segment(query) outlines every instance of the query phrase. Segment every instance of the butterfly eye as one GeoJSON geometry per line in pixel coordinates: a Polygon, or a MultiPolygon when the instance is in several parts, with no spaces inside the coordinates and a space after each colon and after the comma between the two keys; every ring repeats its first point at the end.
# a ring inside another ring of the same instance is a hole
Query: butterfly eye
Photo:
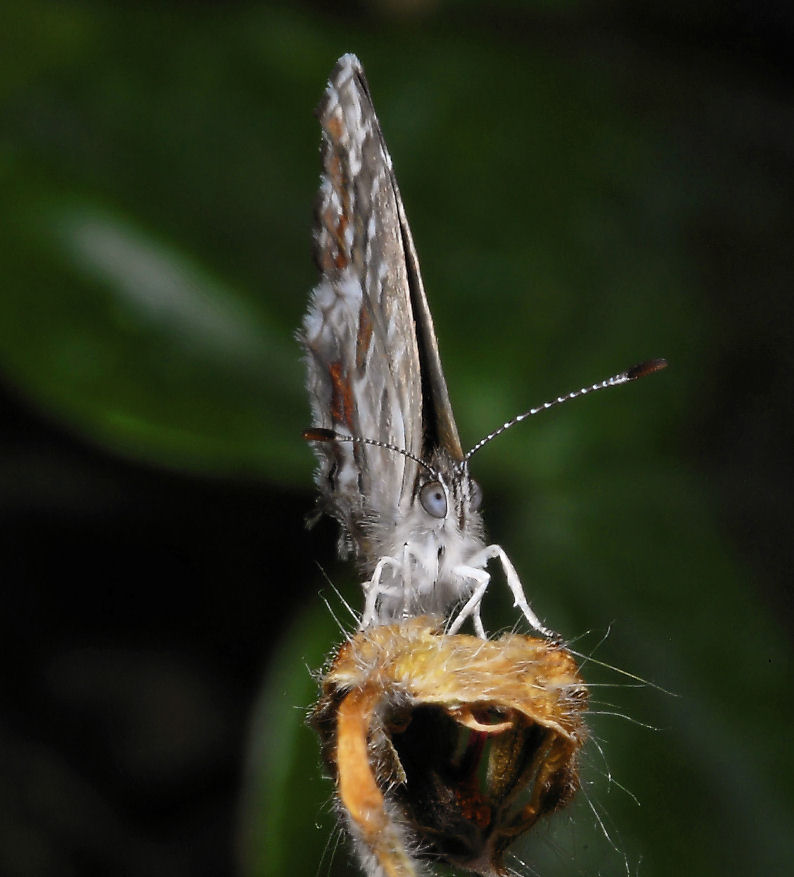
{"type": "Polygon", "coordinates": [[[478,511],[482,505],[483,495],[482,490],[478,482],[470,479],[469,498],[469,506],[472,511],[478,511]]]}
{"type": "Polygon", "coordinates": [[[447,511],[447,503],[446,494],[442,485],[439,481],[432,481],[423,485],[419,493],[420,502],[425,511],[432,516],[438,518],[445,518],[447,511]]]}

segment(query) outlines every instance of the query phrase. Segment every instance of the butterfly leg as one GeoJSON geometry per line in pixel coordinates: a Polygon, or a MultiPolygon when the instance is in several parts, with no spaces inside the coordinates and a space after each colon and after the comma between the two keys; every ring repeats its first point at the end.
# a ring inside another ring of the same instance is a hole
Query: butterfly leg
{"type": "Polygon", "coordinates": [[[544,626],[527,602],[520,579],[517,572],[501,546],[493,544],[484,548],[469,561],[471,567],[485,566],[490,559],[498,559],[502,566],[506,580],[514,599],[514,606],[520,608],[524,616],[532,628],[539,633],[548,638],[557,639],[559,635],[544,626]]]}
{"type": "Polygon", "coordinates": [[[394,587],[385,586],[381,584],[381,579],[384,569],[388,567],[398,572],[402,567],[401,561],[390,556],[384,556],[377,563],[371,579],[361,584],[365,594],[365,607],[360,626],[363,629],[379,621],[377,609],[377,599],[382,596],[399,596],[402,589],[394,587]]]}
{"type": "Polygon", "coordinates": [[[408,618],[411,614],[411,610],[410,601],[412,596],[411,591],[411,575],[412,565],[414,558],[412,553],[409,548],[408,543],[403,546],[402,559],[402,572],[403,576],[402,599],[402,619],[408,618]]]}
{"type": "Polygon", "coordinates": [[[447,630],[448,634],[453,635],[457,633],[466,619],[471,615],[476,634],[483,639],[487,638],[481,618],[480,611],[481,602],[490,581],[490,575],[484,570],[466,566],[462,566],[455,569],[456,573],[470,579],[474,579],[477,583],[476,588],[447,630]]]}

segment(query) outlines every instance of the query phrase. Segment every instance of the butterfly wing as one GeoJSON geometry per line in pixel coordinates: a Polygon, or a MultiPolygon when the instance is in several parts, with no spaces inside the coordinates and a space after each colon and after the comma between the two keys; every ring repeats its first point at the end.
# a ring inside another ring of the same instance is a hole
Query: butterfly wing
{"type": "MultiPolygon", "coordinates": [[[[315,255],[321,274],[304,321],[302,339],[306,352],[309,388],[315,425],[347,435],[389,443],[425,460],[440,445],[456,459],[463,458],[437,350],[435,334],[421,280],[417,259],[392,167],[360,62],[351,54],[339,59],[317,112],[322,128],[322,177],[316,206],[315,255]]],[[[314,446],[320,462],[316,477],[323,509],[337,518],[367,573],[380,556],[370,534],[398,518],[412,500],[418,465],[400,453],[360,443],[322,442],[314,446]]]]}

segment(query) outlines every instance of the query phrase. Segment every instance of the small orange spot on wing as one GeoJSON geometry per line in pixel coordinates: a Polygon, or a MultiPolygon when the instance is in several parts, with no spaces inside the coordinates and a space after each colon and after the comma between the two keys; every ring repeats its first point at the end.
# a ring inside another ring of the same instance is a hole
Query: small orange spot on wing
{"type": "Polygon", "coordinates": [[[343,129],[342,119],[335,115],[330,115],[325,122],[325,128],[332,140],[339,141],[342,135],[343,129]]]}
{"type": "Polygon", "coordinates": [[[353,418],[355,407],[352,390],[347,376],[340,361],[334,361],[329,367],[332,384],[331,412],[334,422],[345,424],[350,431],[354,431],[353,418]]]}
{"type": "Polygon", "coordinates": [[[365,305],[360,309],[359,316],[359,322],[357,336],[356,359],[356,367],[361,369],[364,365],[373,335],[373,323],[370,311],[365,305]]]}
{"type": "Polygon", "coordinates": [[[345,170],[346,164],[338,148],[328,149],[325,156],[325,167],[326,173],[337,197],[339,207],[335,208],[329,204],[322,214],[322,224],[335,244],[335,251],[327,245],[321,257],[323,270],[328,271],[332,268],[341,270],[348,266],[350,259],[345,234],[349,224],[350,200],[345,170]]]}

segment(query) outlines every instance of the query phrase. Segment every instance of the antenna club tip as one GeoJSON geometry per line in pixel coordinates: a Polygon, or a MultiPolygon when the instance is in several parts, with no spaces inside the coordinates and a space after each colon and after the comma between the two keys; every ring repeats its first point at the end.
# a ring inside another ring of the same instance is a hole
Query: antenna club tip
{"type": "Polygon", "coordinates": [[[665,369],[668,365],[668,361],[664,358],[655,358],[640,363],[627,370],[626,375],[627,379],[631,381],[638,379],[665,369]]]}
{"type": "Polygon", "coordinates": [[[337,440],[337,434],[332,430],[319,427],[313,427],[302,430],[302,438],[306,441],[329,442],[337,440]]]}

